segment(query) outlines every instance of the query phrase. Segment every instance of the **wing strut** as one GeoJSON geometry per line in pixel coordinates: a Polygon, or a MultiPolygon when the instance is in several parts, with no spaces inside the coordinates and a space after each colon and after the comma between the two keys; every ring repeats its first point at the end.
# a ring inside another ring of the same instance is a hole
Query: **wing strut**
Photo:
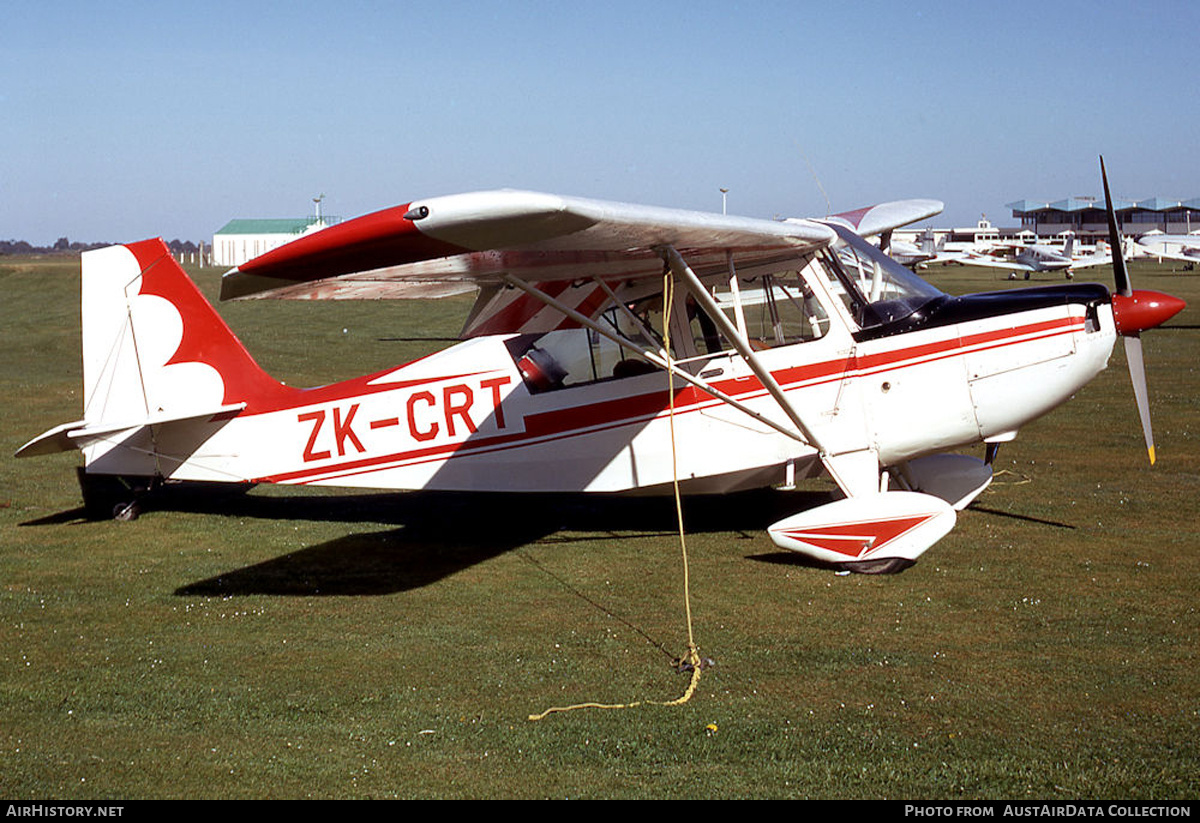
{"type": "MultiPolygon", "coordinates": [[[[606,328],[592,319],[538,289],[529,283],[511,274],[506,274],[503,280],[539,301],[632,352],[661,370],[669,372],[700,390],[794,440],[816,447],[816,443],[802,434],[772,420],[716,388],[701,378],[695,376],[667,361],[663,355],[645,346],[630,340],[610,328],[606,328]]],[[[623,305],[600,279],[596,277],[595,281],[601,285],[618,306],[623,305]]]]}
{"type": "Polygon", "coordinates": [[[689,291],[743,358],[764,387],[803,435],[805,441],[814,447],[824,457],[827,450],[787,397],[771,373],[760,361],[746,339],[720,309],[699,278],[672,246],[663,246],[657,250],[671,268],[672,272],[683,280],[689,291]]]}
{"type": "Polygon", "coordinates": [[[746,323],[741,298],[737,274],[734,266],[732,251],[727,251],[726,260],[729,277],[729,285],[733,300],[734,311],[739,335],[743,338],[748,338],[746,323]]]}

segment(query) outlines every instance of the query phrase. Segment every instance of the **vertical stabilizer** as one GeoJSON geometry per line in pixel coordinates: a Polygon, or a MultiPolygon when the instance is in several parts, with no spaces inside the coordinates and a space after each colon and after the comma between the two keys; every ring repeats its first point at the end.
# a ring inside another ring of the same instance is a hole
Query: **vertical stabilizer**
{"type": "Polygon", "coordinates": [[[28,442],[16,455],[22,457],[79,449],[84,452],[87,472],[133,476],[170,476],[216,430],[244,410],[285,403],[296,393],[265,374],[175,261],[160,238],[83,253],[81,285],[84,419],[59,426],[28,442]]]}
{"type": "Polygon", "coordinates": [[[84,395],[84,419],[90,427],[140,424],[149,420],[176,419],[218,410],[234,404],[259,405],[290,391],[265,374],[172,257],[161,239],[85,252],[82,263],[82,327],[84,395]]]}

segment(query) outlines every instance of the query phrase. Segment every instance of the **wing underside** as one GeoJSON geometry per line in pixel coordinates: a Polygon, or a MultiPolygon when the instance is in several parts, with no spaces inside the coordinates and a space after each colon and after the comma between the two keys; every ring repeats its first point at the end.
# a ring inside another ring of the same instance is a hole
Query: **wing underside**
{"type": "Polygon", "coordinates": [[[388,209],[341,223],[298,239],[231,270],[222,278],[222,300],[255,297],[318,298],[388,298],[424,296],[423,290],[467,288],[499,282],[504,274],[514,274],[535,282],[588,278],[623,279],[656,275],[663,269],[657,248],[669,246],[688,251],[698,265],[722,265],[727,251],[748,262],[828,245],[835,237],[828,228],[806,221],[780,222],[516,191],[494,191],[434,198],[388,209]]]}
{"type": "Polygon", "coordinates": [[[1137,244],[1147,255],[1193,263],[1200,261],[1200,235],[1151,235],[1138,239],[1137,244]]]}
{"type": "Polygon", "coordinates": [[[620,283],[661,276],[665,264],[659,250],[669,246],[686,254],[694,269],[701,274],[726,271],[730,254],[743,266],[795,257],[833,242],[835,235],[828,227],[807,221],[773,221],[507,190],[437,197],[387,209],[313,232],[231,270],[222,279],[221,298],[352,299],[402,299],[440,297],[479,289],[481,293],[463,336],[537,330],[563,319],[536,321],[534,317],[543,307],[504,287],[512,275],[564,296],[574,308],[592,317],[609,303],[608,292],[620,283]]]}

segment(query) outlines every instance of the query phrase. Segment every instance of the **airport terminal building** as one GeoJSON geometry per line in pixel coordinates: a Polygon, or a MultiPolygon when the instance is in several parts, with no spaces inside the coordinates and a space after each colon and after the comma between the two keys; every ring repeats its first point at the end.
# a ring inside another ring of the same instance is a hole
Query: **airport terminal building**
{"type": "MultiPolygon", "coordinates": [[[[1083,197],[1071,197],[1050,203],[1024,200],[1006,204],[1015,218],[1019,220],[1022,230],[1039,237],[1052,237],[1073,231],[1084,244],[1107,238],[1108,232],[1105,200],[1083,197]]],[[[1154,197],[1138,201],[1114,199],[1117,221],[1123,235],[1135,237],[1154,231],[1170,234],[1185,234],[1200,230],[1200,197],[1184,201],[1154,197]]]]}

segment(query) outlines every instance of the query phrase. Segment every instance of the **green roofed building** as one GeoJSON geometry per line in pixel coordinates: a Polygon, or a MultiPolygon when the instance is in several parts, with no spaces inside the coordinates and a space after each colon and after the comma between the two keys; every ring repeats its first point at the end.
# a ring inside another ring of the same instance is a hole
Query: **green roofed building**
{"type": "Polygon", "coordinates": [[[317,215],[297,218],[251,219],[233,219],[214,234],[212,248],[213,261],[214,265],[236,266],[302,236],[340,221],[340,219],[317,215]]]}

